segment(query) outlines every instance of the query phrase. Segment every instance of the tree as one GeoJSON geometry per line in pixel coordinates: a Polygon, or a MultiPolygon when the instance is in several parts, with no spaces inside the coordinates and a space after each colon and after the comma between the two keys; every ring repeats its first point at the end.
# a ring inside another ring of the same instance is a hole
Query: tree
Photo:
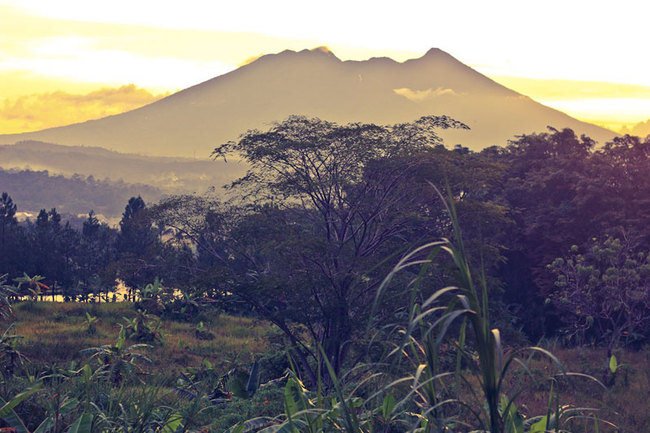
{"type": "Polygon", "coordinates": [[[144,200],[139,196],[130,198],[125,208],[120,224],[120,231],[117,238],[116,245],[117,262],[114,264],[119,278],[132,289],[137,289],[154,280],[156,276],[156,267],[159,248],[158,238],[150,220],[144,200]]]}
{"type": "Polygon", "coordinates": [[[412,123],[384,126],[365,124],[340,125],[316,119],[294,116],[265,132],[249,131],[238,141],[228,142],[214,150],[216,158],[237,155],[250,166],[246,175],[232,184],[230,189],[240,191],[255,211],[236,216],[235,230],[226,229],[231,242],[228,254],[220,258],[239,271],[231,275],[227,291],[245,300],[260,314],[283,330],[295,345],[304,367],[315,380],[305,357],[310,356],[322,362],[318,348],[311,348],[295,325],[299,324],[322,349],[337,373],[351,351],[352,337],[367,317],[373,296],[387,269],[376,264],[405,250],[409,243],[423,235],[412,222],[423,215],[418,198],[420,191],[409,184],[420,157],[442,142],[435,129],[468,127],[447,117],[424,117],[412,123]]]}
{"type": "Polygon", "coordinates": [[[492,152],[492,156],[505,164],[507,168],[503,173],[504,180],[503,199],[515,224],[511,233],[506,257],[507,261],[501,272],[509,300],[530,312],[524,319],[524,326],[527,332],[537,338],[549,331],[554,332],[549,327],[560,321],[551,319],[554,312],[543,301],[554,289],[554,278],[546,265],[573,245],[581,245],[594,236],[592,223],[597,215],[598,209],[582,199],[581,192],[584,185],[591,180],[590,158],[595,142],[586,136],[578,137],[571,129],[557,130],[551,128],[548,133],[523,135],[509,145],[505,152],[492,152]]]}
{"type": "Polygon", "coordinates": [[[157,275],[167,283],[166,284],[182,291],[186,294],[207,294],[212,286],[210,282],[201,276],[204,271],[199,264],[197,258],[197,245],[205,244],[200,238],[208,233],[204,226],[205,216],[211,209],[212,201],[206,197],[202,197],[191,195],[179,195],[165,198],[151,208],[149,212],[150,217],[158,231],[161,243],[160,248],[160,261],[165,264],[157,275]]]}
{"type": "Polygon", "coordinates": [[[550,133],[527,135],[510,144],[507,158],[510,163],[505,175],[507,179],[505,195],[521,230],[522,239],[533,262],[539,264],[535,271],[539,287],[547,293],[552,287],[552,281],[544,280],[545,266],[561,251],[565,251],[570,245],[581,244],[592,236],[591,227],[585,223],[585,218],[593,218],[594,214],[588,214],[593,210],[580,206],[578,186],[583,184],[589,177],[589,154],[595,143],[587,137],[578,138],[572,130],[568,129],[560,131],[552,129],[550,133]]]}
{"type": "Polygon", "coordinates": [[[17,207],[10,196],[4,191],[0,196],[0,274],[2,274],[9,271],[8,266],[9,268],[8,257],[9,257],[8,238],[10,229],[17,225],[17,219],[16,217],[17,207]]]}
{"type": "Polygon", "coordinates": [[[646,248],[650,248],[650,234],[647,230],[647,222],[650,218],[650,180],[647,175],[650,170],[650,136],[644,140],[629,135],[615,138],[593,154],[590,175],[587,182],[579,186],[580,190],[579,198],[585,205],[595,209],[592,227],[601,234],[608,233],[623,237],[628,233],[634,233],[641,236],[639,240],[646,248]]]}
{"type": "Polygon", "coordinates": [[[67,223],[62,226],[62,218],[56,209],[52,208],[49,212],[42,208],[37,217],[35,223],[28,226],[30,242],[30,254],[33,259],[32,268],[28,271],[45,276],[47,285],[51,288],[53,297],[58,289],[72,284],[73,260],[78,243],[78,233],[67,223]]]}
{"type": "Polygon", "coordinates": [[[634,341],[642,341],[648,338],[647,326],[650,321],[650,256],[647,251],[637,249],[631,240],[608,237],[602,241],[596,241],[585,254],[580,254],[578,246],[574,246],[568,256],[554,260],[549,268],[556,277],[555,285],[557,289],[551,298],[561,312],[562,316],[567,325],[568,336],[577,338],[579,342],[584,342],[586,338],[598,341],[606,340],[609,350],[616,348],[621,340],[634,341]]]}
{"type": "Polygon", "coordinates": [[[115,286],[115,276],[110,270],[110,264],[115,258],[116,231],[105,224],[101,224],[92,209],[83,223],[77,257],[74,259],[77,265],[74,286],[84,294],[107,291],[115,286]]]}
{"type": "Polygon", "coordinates": [[[146,204],[142,198],[139,196],[130,198],[123,213],[120,223],[120,235],[118,239],[118,250],[122,253],[132,253],[137,254],[143,252],[152,240],[150,223],[146,216],[146,204]]]}
{"type": "Polygon", "coordinates": [[[16,211],[17,213],[17,207],[10,196],[4,191],[0,197],[0,242],[4,242],[5,233],[8,226],[13,226],[17,224],[16,211]]]}
{"type": "Polygon", "coordinates": [[[95,238],[101,228],[101,225],[95,214],[95,213],[92,209],[88,214],[87,219],[83,222],[82,229],[82,233],[83,237],[87,239],[91,239],[95,238]]]}

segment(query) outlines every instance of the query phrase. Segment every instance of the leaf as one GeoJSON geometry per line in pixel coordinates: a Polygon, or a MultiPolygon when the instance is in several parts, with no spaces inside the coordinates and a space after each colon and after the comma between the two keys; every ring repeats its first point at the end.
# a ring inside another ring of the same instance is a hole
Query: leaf
{"type": "Polygon", "coordinates": [[[115,346],[118,350],[122,350],[125,344],[126,338],[126,332],[123,326],[121,324],[120,326],[120,330],[117,341],[115,345],[115,346]]]}
{"type": "Polygon", "coordinates": [[[260,370],[258,361],[255,361],[251,369],[248,380],[246,386],[246,391],[249,397],[251,397],[255,394],[259,387],[260,381],[260,370]]]}
{"type": "Polygon", "coordinates": [[[54,425],[53,418],[50,416],[41,422],[41,424],[32,432],[35,433],[45,433],[49,432],[53,429],[54,425]]]}
{"type": "Polygon", "coordinates": [[[15,407],[23,401],[39,390],[40,390],[40,385],[31,388],[18,394],[12,399],[8,402],[4,403],[0,409],[0,418],[4,418],[12,412],[15,407]]]}
{"type": "Polygon", "coordinates": [[[248,394],[246,390],[246,382],[247,378],[246,374],[238,371],[235,371],[228,379],[226,385],[226,389],[232,393],[235,397],[242,398],[248,398],[248,394]]]}
{"type": "Polygon", "coordinates": [[[36,392],[41,388],[40,384],[18,394],[11,400],[7,403],[0,397],[0,403],[2,406],[0,409],[0,419],[4,420],[7,424],[15,429],[17,433],[29,433],[29,431],[13,409],[19,404],[36,392]]]}
{"type": "Polygon", "coordinates": [[[182,426],[182,422],[183,418],[182,415],[176,412],[170,416],[166,423],[162,428],[161,433],[174,433],[178,431],[182,426]]]}
{"type": "Polygon", "coordinates": [[[358,427],[359,423],[354,412],[351,411],[345,398],[337,376],[322,346],[319,347],[324,362],[335,390],[335,395],[339,402],[343,411],[345,422],[345,428],[348,433],[352,433],[360,431],[358,427]]]}
{"type": "MultiPolygon", "coordinates": [[[[32,433],[45,433],[49,432],[53,429],[54,425],[54,417],[50,414],[32,433]]],[[[60,409],[60,415],[63,416],[67,415],[78,407],[79,403],[78,399],[68,399],[63,404],[60,409]]]]}
{"type": "Polygon", "coordinates": [[[286,411],[289,418],[293,418],[296,413],[305,409],[304,398],[304,394],[305,390],[301,382],[294,377],[290,377],[287,382],[284,391],[286,411]]]}
{"type": "Polygon", "coordinates": [[[506,396],[502,396],[500,403],[500,411],[502,412],[502,416],[505,430],[506,433],[524,433],[524,421],[516,405],[510,401],[508,399],[506,396]]]}
{"type": "Polygon", "coordinates": [[[529,431],[528,429],[528,433],[545,433],[546,431],[548,421],[548,417],[544,416],[538,421],[531,425],[529,431]]]}
{"type": "Polygon", "coordinates": [[[92,424],[93,418],[92,414],[84,412],[71,426],[68,433],[92,433],[92,424]]]}
{"type": "Polygon", "coordinates": [[[396,405],[396,401],[392,394],[389,394],[384,397],[381,408],[382,414],[382,418],[387,421],[390,417],[396,405]]]}
{"type": "Polygon", "coordinates": [[[244,433],[246,425],[242,423],[240,423],[236,425],[231,428],[230,433],[244,433]]]}
{"type": "Polygon", "coordinates": [[[618,369],[618,364],[616,356],[613,354],[612,354],[609,360],[609,368],[612,374],[615,374],[618,369]]]}

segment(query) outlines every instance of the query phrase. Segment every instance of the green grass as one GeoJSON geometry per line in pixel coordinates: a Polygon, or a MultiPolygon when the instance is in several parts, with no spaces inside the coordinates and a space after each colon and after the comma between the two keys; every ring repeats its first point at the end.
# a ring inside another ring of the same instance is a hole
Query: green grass
{"type": "MultiPolygon", "coordinates": [[[[650,347],[640,351],[616,351],[618,361],[624,365],[617,373],[614,382],[608,386],[608,391],[603,391],[585,381],[576,380],[562,387],[561,391],[563,400],[570,403],[602,408],[602,418],[610,420],[619,426],[621,433],[631,432],[650,432],[650,347]]],[[[588,374],[604,382],[604,374],[607,370],[608,363],[607,350],[602,348],[575,347],[577,348],[553,348],[553,353],[572,371],[588,374]]],[[[531,407],[539,404],[541,396],[526,396],[527,405],[531,407]]]]}
{"type": "MultiPolygon", "coordinates": [[[[65,365],[71,361],[81,361],[85,359],[79,351],[91,347],[114,343],[119,331],[119,325],[125,323],[123,317],[133,317],[135,313],[131,303],[77,304],[73,303],[25,302],[15,306],[15,333],[22,336],[18,349],[34,363],[65,365]],[[87,332],[86,313],[97,316],[96,333],[92,335],[87,332]]],[[[167,374],[172,375],[185,368],[199,366],[205,358],[219,368],[227,368],[230,363],[248,364],[267,350],[266,337],[270,329],[267,323],[247,318],[218,315],[205,325],[216,337],[212,340],[200,340],[195,337],[195,324],[163,320],[160,330],[163,336],[163,344],[156,344],[147,354],[153,362],[152,369],[159,368],[167,374]]]]}
{"type": "MultiPolygon", "coordinates": [[[[17,304],[14,309],[15,333],[22,336],[18,349],[35,365],[67,365],[72,361],[81,362],[86,359],[79,351],[89,347],[114,343],[124,317],[134,317],[133,305],[127,303],[103,304],[75,304],[38,302],[17,304]],[[98,318],[95,335],[87,334],[86,312],[98,318]]],[[[213,318],[206,326],[216,337],[212,340],[199,340],[194,336],[195,324],[167,320],[162,322],[163,343],[155,345],[147,354],[154,362],[145,368],[151,373],[151,383],[169,383],[188,367],[199,367],[204,359],[209,361],[222,373],[234,365],[245,366],[273,350],[269,338],[272,329],[267,323],[252,319],[221,315],[213,318]]],[[[604,390],[587,380],[573,380],[569,382],[559,382],[557,388],[563,403],[602,408],[600,416],[617,424],[622,432],[650,432],[650,414],[647,409],[647,403],[650,399],[650,350],[636,351],[619,351],[616,356],[623,365],[610,389],[604,390]]],[[[281,404],[276,391],[262,393],[251,400],[235,400],[226,407],[218,408],[211,414],[211,431],[220,431],[237,422],[259,416],[277,414],[281,404]]],[[[602,381],[607,365],[606,353],[604,349],[548,347],[566,367],[570,371],[588,374],[602,381]]],[[[544,414],[548,406],[548,388],[531,383],[519,400],[521,412],[526,415],[544,414]]],[[[540,360],[530,365],[542,375],[551,367],[548,362],[540,360]]],[[[528,379],[513,374],[506,386],[528,379]]]]}

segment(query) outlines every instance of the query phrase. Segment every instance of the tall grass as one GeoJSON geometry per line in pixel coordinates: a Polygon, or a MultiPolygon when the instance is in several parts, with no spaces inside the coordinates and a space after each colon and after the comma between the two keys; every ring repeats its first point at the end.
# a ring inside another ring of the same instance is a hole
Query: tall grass
{"type": "MultiPolygon", "coordinates": [[[[560,406],[558,388],[554,385],[558,379],[578,376],[592,381],[604,388],[597,380],[589,376],[566,372],[558,359],[550,351],[538,346],[532,346],[509,350],[504,346],[499,329],[492,327],[490,315],[488,286],[485,274],[481,272],[477,278],[473,274],[463,240],[457,212],[449,190],[447,200],[439,194],[447,208],[453,228],[453,240],[443,239],[422,248],[430,250],[429,257],[425,261],[416,260],[418,250],[403,259],[394,271],[419,264],[425,270],[439,253],[446,254],[453,264],[456,276],[456,285],[438,290],[422,303],[412,302],[409,322],[405,332],[402,345],[396,353],[412,356],[421,355],[419,380],[414,384],[414,389],[423,388],[427,391],[421,394],[430,407],[425,412],[428,424],[435,423],[443,431],[439,408],[448,405],[466,408],[475,420],[474,428],[494,433],[511,432],[563,431],[562,423],[566,423],[573,419],[591,416],[595,409],[560,406]],[[548,408],[546,414],[530,418],[526,424],[516,405],[517,398],[531,385],[531,381],[516,380],[513,387],[507,380],[509,375],[523,372],[536,382],[543,381],[550,383],[548,408]],[[441,351],[441,344],[450,338],[456,350],[455,370],[452,375],[441,372],[438,356],[441,351]],[[556,369],[553,373],[535,377],[531,369],[531,362],[534,357],[543,357],[556,369]],[[437,397],[436,384],[452,377],[455,386],[451,398],[441,402],[437,397]],[[474,401],[467,401],[460,392],[463,383],[474,401]],[[447,334],[452,328],[458,333],[455,339],[447,334]],[[418,339],[414,337],[415,329],[419,331],[418,339]],[[460,322],[460,326],[452,327],[456,322],[460,322]],[[466,344],[471,341],[471,351],[466,344]],[[447,305],[440,305],[443,298],[447,305]]],[[[416,288],[425,274],[421,271],[414,283],[416,288]]],[[[388,285],[394,272],[385,280],[388,285]]]]}
{"type": "MultiPolygon", "coordinates": [[[[383,305],[386,297],[398,292],[409,299],[400,322],[391,324],[369,323],[367,332],[373,341],[388,349],[379,360],[357,365],[338,377],[323,352],[323,366],[317,377],[328,376],[327,384],[318,382],[312,390],[307,389],[296,374],[290,374],[281,389],[284,412],[276,416],[265,416],[238,423],[229,430],[233,433],[295,433],[299,432],[394,433],[400,432],[431,433],[471,432],[476,433],[536,433],[577,431],[595,433],[616,428],[598,417],[597,410],[562,404],[561,394],[567,380],[581,377],[603,386],[591,377],[566,372],[557,358],[545,348],[535,346],[510,349],[502,340],[500,331],[492,326],[489,304],[490,293],[486,277],[471,264],[464,244],[453,200],[447,202],[454,237],[426,244],[405,255],[384,280],[377,292],[373,309],[383,305]],[[546,407],[541,413],[525,414],[519,398],[530,389],[547,391],[546,407]],[[430,273],[441,260],[453,267],[454,283],[430,292],[430,273]],[[398,276],[412,276],[404,288],[398,276]]],[[[13,398],[0,401],[0,418],[22,433],[29,433],[20,416],[28,412],[24,405],[44,411],[39,417],[35,432],[158,432],[173,433],[197,431],[226,404],[236,406],[243,401],[253,404],[251,400],[215,401],[211,395],[215,381],[224,379],[206,367],[207,381],[185,372],[179,376],[162,374],[144,384],[136,373],[119,380],[110,380],[107,366],[116,365],[116,361],[107,362],[112,354],[120,351],[124,343],[123,335],[114,346],[99,345],[99,355],[80,364],[12,377],[3,384],[15,383],[13,398]],[[35,397],[50,403],[37,405],[30,400],[35,397]],[[104,365],[96,365],[99,357],[104,365]]],[[[158,366],[171,367],[176,353],[188,350],[187,344],[213,352],[217,349],[212,341],[194,340],[194,328],[189,324],[174,323],[162,328],[168,333],[165,345],[157,348],[158,366]]],[[[44,329],[66,326],[76,332],[75,336],[100,342],[110,334],[108,315],[102,316],[91,338],[82,316],[89,311],[81,309],[74,321],[69,314],[43,324],[44,329]]],[[[218,328],[221,318],[214,325],[222,349],[246,327],[246,323],[229,318],[228,332],[222,336],[218,328]]],[[[32,303],[16,307],[17,317],[30,310],[51,308],[32,303]]],[[[278,399],[274,390],[260,388],[260,394],[278,399]]],[[[120,317],[122,311],[110,311],[113,316],[120,317]]]]}
{"type": "MultiPolygon", "coordinates": [[[[519,433],[566,432],[578,419],[589,420],[587,431],[598,432],[603,424],[595,415],[596,409],[574,407],[560,404],[559,382],[572,377],[583,376],[601,386],[596,379],[566,372],[557,358],[545,348],[534,346],[508,350],[502,340],[500,331],[491,325],[487,280],[484,274],[475,277],[466,252],[453,200],[444,200],[453,226],[453,239],[444,239],[421,246],[403,257],[386,278],[378,290],[374,306],[375,310],[398,276],[408,270],[417,272],[406,288],[410,300],[406,323],[381,327],[381,339],[392,342],[392,348],[381,362],[357,367],[339,378],[324,357],[334,387],[326,394],[321,383],[312,393],[308,391],[295,375],[285,387],[285,413],[274,419],[266,419],[262,429],[259,419],[240,424],[231,429],[235,433],[251,431],[272,432],[310,432],[343,431],[349,433],[408,431],[413,432],[462,432],[519,433]],[[424,299],[422,294],[431,266],[445,256],[450,260],[454,269],[456,284],[437,290],[424,299]],[[517,403],[518,398],[529,388],[548,384],[548,402],[546,412],[525,418],[517,403]],[[541,358],[551,368],[540,372],[532,368],[534,358],[537,366],[541,358]],[[454,357],[451,370],[441,358],[450,354],[454,357]]],[[[367,329],[371,333],[377,324],[373,322],[367,329]]]]}

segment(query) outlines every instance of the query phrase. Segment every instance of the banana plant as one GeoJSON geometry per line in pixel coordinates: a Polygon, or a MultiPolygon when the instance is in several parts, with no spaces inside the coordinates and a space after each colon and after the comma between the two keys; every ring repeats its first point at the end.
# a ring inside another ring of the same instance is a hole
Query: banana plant
{"type": "Polygon", "coordinates": [[[121,385],[124,380],[128,378],[132,378],[143,372],[141,365],[143,363],[151,363],[150,359],[140,352],[152,348],[147,344],[140,344],[126,345],[126,332],[124,327],[120,325],[120,331],[117,339],[115,343],[110,345],[104,345],[82,350],[82,353],[89,355],[91,360],[95,360],[99,362],[101,369],[107,372],[110,382],[115,386],[121,385]]]}
{"type": "Polygon", "coordinates": [[[99,319],[95,316],[93,316],[89,313],[87,312],[85,313],[86,325],[86,333],[89,335],[95,335],[97,330],[96,325],[99,319]]]}
{"type": "Polygon", "coordinates": [[[0,318],[5,319],[13,315],[13,311],[11,305],[11,298],[15,296],[16,294],[13,286],[6,284],[8,276],[9,275],[5,274],[0,276],[0,318]]]}
{"type": "Polygon", "coordinates": [[[41,390],[42,386],[40,382],[15,396],[7,402],[0,398],[0,418],[11,427],[15,430],[16,433],[29,433],[29,432],[22,419],[18,416],[14,410],[17,406],[37,392],[41,390]]]}
{"type": "Polygon", "coordinates": [[[241,398],[252,398],[260,387],[260,367],[258,361],[255,361],[247,373],[234,369],[227,373],[225,380],[226,389],[235,396],[241,398]]]}
{"type": "Polygon", "coordinates": [[[19,292],[24,287],[26,287],[29,293],[29,296],[34,300],[41,296],[48,290],[50,290],[50,287],[42,282],[45,278],[45,277],[39,275],[35,275],[31,277],[28,274],[24,273],[22,277],[15,278],[14,281],[18,284],[17,288],[19,292]]]}
{"type": "Polygon", "coordinates": [[[13,376],[17,368],[24,365],[26,358],[17,348],[18,341],[24,337],[14,334],[15,325],[13,324],[6,329],[0,337],[0,361],[2,364],[3,369],[2,373],[6,376],[13,376]]]}
{"type": "Polygon", "coordinates": [[[160,332],[161,321],[153,316],[141,310],[139,310],[134,318],[131,319],[124,316],[125,325],[124,329],[126,337],[131,340],[140,342],[149,343],[162,342],[162,336],[160,332]]]}

